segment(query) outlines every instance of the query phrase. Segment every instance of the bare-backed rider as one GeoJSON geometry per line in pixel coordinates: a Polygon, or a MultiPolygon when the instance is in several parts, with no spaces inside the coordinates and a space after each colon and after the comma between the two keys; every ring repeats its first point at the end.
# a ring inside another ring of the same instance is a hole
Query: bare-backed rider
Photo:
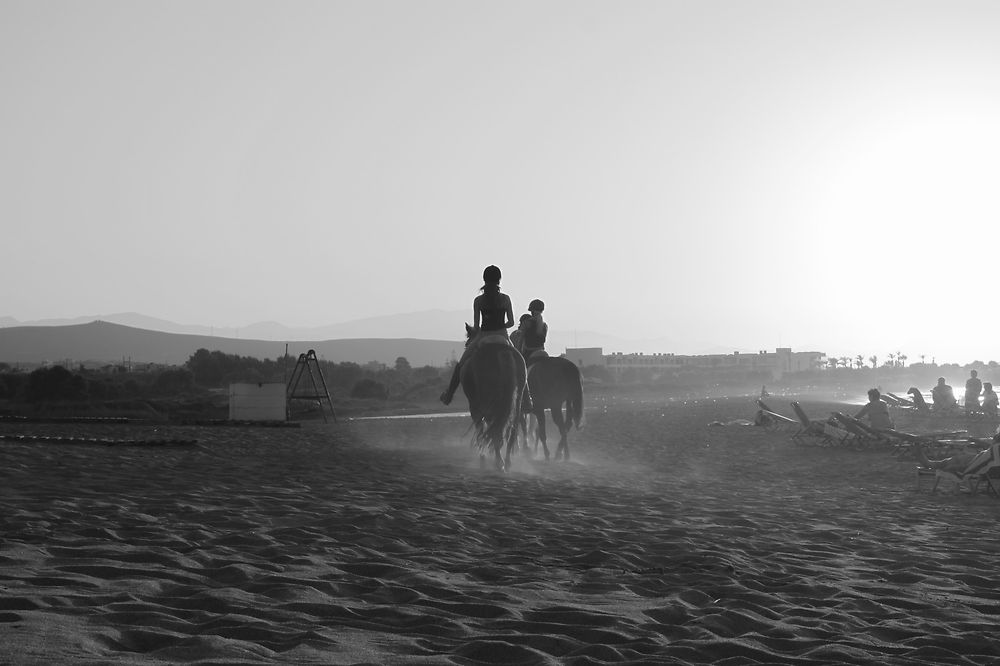
{"type": "Polygon", "coordinates": [[[530,317],[524,324],[522,343],[523,347],[522,352],[526,362],[530,364],[535,360],[546,357],[545,346],[548,329],[547,323],[543,320],[544,302],[538,299],[533,299],[528,306],[530,317]]]}
{"type": "Polygon", "coordinates": [[[460,372],[463,364],[483,340],[497,338],[502,342],[510,343],[506,330],[514,325],[513,313],[510,298],[500,291],[501,270],[496,266],[492,265],[484,269],[482,293],[475,298],[473,306],[473,336],[467,344],[461,358],[456,365],[449,385],[445,392],[441,394],[440,399],[446,405],[450,403],[461,381],[460,372]]]}

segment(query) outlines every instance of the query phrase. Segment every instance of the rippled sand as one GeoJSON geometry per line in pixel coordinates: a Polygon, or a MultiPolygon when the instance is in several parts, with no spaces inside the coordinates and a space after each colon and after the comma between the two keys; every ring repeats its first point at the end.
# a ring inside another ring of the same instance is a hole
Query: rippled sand
{"type": "Polygon", "coordinates": [[[198,439],[198,446],[154,447],[0,442],[0,663],[408,663],[459,664],[746,663],[973,664],[1000,662],[1000,549],[996,544],[1000,501],[981,495],[917,491],[913,465],[880,452],[795,447],[786,433],[739,426],[707,427],[708,422],[753,417],[752,400],[695,402],[591,404],[584,430],[571,433],[571,463],[518,459],[506,476],[482,468],[469,445],[464,418],[353,421],[298,429],[179,427],[146,431],[132,426],[6,425],[1,432],[142,439],[198,439]]]}

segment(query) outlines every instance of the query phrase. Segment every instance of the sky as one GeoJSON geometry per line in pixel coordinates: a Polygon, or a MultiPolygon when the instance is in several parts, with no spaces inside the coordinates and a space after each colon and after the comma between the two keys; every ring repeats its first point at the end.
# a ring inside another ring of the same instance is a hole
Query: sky
{"type": "Polygon", "coordinates": [[[689,353],[716,346],[753,351],[781,346],[847,356],[897,353],[942,363],[998,359],[995,257],[1000,239],[1000,3],[952,1],[502,1],[0,1],[0,219],[4,232],[0,313],[22,321],[131,311],[184,324],[238,327],[265,320],[303,327],[433,309],[470,310],[486,265],[499,265],[517,317],[534,297],[544,299],[550,328],[579,331],[578,345],[588,346],[588,331],[654,342],[633,351],[689,353]]]}

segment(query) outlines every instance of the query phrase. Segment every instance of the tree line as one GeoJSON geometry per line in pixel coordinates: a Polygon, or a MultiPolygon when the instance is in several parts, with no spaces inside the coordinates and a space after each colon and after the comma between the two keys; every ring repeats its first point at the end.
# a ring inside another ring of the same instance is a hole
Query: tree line
{"type": "MultiPolygon", "coordinates": [[[[14,370],[9,364],[0,363],[0,400],[29,403],[57,401],[97,401],[127,398],[168,396],[224,388],[233,383],[286,383],[294,370],[297,358],[288,356],[266,359],[224,353],[200,348],[182,366],[154,367],[131,371],[119,366],[109,372],[78,367],[75,371],[61,365],[38,368],[27,373],[14,370]]],[[[374,399],[404,398],[421,389],[439,388],[450,375],[452,367],[425,366],[413,368],[405,357],[398,357],[391,367],[375,361],[362,365],[352,362],[335,362],[321,359],[317,362],[332,396],[374,399]]]]}

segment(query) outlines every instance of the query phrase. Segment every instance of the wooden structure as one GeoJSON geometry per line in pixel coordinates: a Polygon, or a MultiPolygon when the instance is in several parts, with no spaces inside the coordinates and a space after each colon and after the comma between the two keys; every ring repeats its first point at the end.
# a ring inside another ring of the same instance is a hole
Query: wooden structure
{"type": "Polygon", "coordinates": [[[326,408],[327,406],[333,419],[337,423],[336,415],[328,389],[314,350],[310,349],[306,354],[300,354],[287,385],[287,400],[290,405],[293,400],[302,400],[312,402],[319,406],[325,422],[328,422],[326,408]],[[308,382],[302,381],[308,376],[308,382]]]}

